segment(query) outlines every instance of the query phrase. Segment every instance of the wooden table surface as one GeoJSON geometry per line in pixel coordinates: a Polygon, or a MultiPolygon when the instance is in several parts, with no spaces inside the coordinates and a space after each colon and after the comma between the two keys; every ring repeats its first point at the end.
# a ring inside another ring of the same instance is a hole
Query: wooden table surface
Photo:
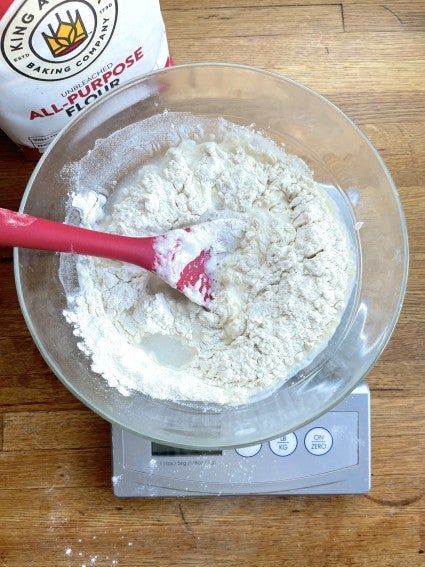
{"type": "MultiPolygon", "coordinates": [[[[344,110],[374,143],[386,162],[400,192],[410,233],[410,277],[403,311],[391,341],[368,378],[372,394],[372,490],[368,495],[320,497],[215,497],[188,499],[116,499],[111,492],[111,445],[109,425],[76,400],[52,374],[34,346],[20,312],[14,286],[11,250],[0,249],[0,416],[0,565],[18,567],[27,565],[50,566],[232,565],[337,566],[425,566],[425,439],[424,290],[425,271],[425,1],[344,1],[340,3],[302,0],[208,0],[163,0],[161,4],[174,62],[225,61],[248,64],[280,72],[315,89],[344,110]]],[[[5,135],[0,137],[0,207],[17,208],[34,164],[26,162],[5,135]]]]}

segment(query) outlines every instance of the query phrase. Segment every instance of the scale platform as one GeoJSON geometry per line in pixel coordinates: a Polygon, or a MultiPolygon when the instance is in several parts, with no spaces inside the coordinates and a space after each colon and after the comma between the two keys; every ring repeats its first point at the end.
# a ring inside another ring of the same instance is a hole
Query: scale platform
{"type": "Polygon", "coordinates": [[[281,494],[291,495],[328,494],[360,494],[369,492],[371,481],[370,452],[370,392],[367,384],[363,383],[335,408],[303,428],[271,441],[247,447],[217,451],[194,451],[160,445],[115,426],[112,427],[113,464],[112,482],[114,494],[119,497],[142,497],[281,494]]]}

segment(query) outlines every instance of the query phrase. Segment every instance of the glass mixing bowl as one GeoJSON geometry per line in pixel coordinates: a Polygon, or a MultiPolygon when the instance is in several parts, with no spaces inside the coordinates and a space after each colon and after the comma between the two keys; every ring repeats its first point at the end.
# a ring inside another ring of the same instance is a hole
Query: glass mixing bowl
{"type": "Polygon", "coordinates": [[[204,117],[223,117],[232,122],[246,126],[253,124],[268,137],[303,159],[313,171],[315,179],[336,195],[349,226],[358,257],[357,277],[352,296],[339,328],[328,345],[310,364],[277,390],[263,399],[236,407],[196,404],[182,404],[152,399],[136,392],[126,398],[91,370],[89,361],[76,345],[78,341],[62,314],[66,304],[64,290],[59,277],[59,254],[15,248],[15,275],[20,304],[31,334],[41,353],[55,374],[81,401],[112,423],[161,443],[188,448],[208,449],[244,446],[277,437],[305,425],[333,407],[352,391],[365,376],[383,350],[393,330],[402,305],[408,270],[408,247],[405,221],[396,188],[380,156],[363,134],[341,111],[315,92],[279,75],[248,67],[223,64],[193,64],[154,72],[116,89],[92,104],[62,131],[37,165],[24,194],[20,210],[26,213],[64,222],[66,203],[70,189],[62,172],[68,163],[77,161],[93,150],[94,167],[86,172],[86,184],[109,186],[112,171],[125,174],[146,158],[146,149],[154,144],[162,151],[163,132],[145,131],[139,122],[155,115],[166,117],[168,112],[188,112],[204,117]],[[135,136],[134,148],[124,154],[117,143],[94,144],[126,127],[128,135],[135,136]]]}

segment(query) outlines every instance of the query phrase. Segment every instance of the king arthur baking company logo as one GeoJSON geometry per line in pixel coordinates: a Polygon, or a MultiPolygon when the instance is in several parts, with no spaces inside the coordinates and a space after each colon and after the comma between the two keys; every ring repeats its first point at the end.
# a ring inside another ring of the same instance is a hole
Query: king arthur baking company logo
{"type": "Polygon", "coordinates": [[[4,57],[8,64],[19,73],[36,80],[47,81],[62,80],[76,75],[93,63],[100,55],[108,44],[114,32],[117,16],[117,0],[94,0],[90,2],[85,0],[26,0],[11,17],[1,36],[1,49],[4,57]]]}
{"type": "Polygon", "coordinates": [[[78,10],[75,13],[74,17],[72,16],[69,10],[67,12],[68,21],[62,21],[59,12],[55,14],[58,21],[56,32],[51,24],[48,24],[50,32],[50,35],[44,32],[42,34],[52,54],[55,58],[64,56],[78,48],[89,37],[87,33],[82,19],[78,10]]]}

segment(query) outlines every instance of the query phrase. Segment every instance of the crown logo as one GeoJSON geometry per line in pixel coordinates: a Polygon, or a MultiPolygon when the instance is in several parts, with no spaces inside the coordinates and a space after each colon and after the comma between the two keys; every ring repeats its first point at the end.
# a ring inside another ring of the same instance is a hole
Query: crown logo
{"type": "Polygon", "coordinates": [[[51,36],[44,32],[42,34],[53,56],[58,57],[65,55],[71,52],[87,39],[88,35],[78,10],[76,10],[74,19],[71,15],[70,11],[66,12],[68,20],[66,21],[62,21],[58,13],[55,14],[58,22],[56,32],[53,27],[50,23],[48,26],[51,36]]]}

